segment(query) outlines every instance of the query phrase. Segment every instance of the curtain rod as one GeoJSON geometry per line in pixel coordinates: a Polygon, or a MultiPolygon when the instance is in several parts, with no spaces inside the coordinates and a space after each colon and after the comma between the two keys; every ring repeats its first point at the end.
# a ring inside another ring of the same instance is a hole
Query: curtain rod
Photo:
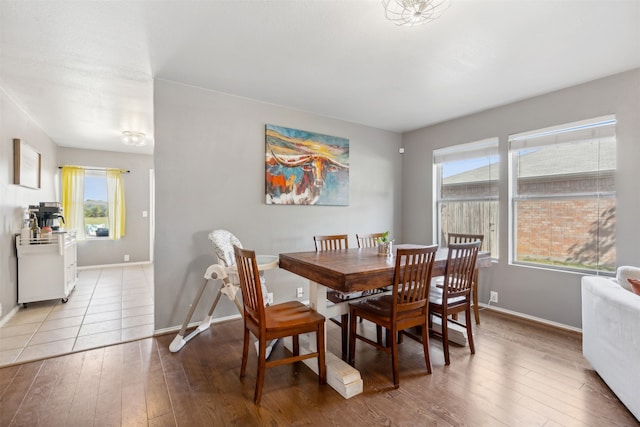
{"type": "MultiPolygon", "coordinates": [[[[128,173],[132,172],[130,170],[113,168],[95,168],[83,167],[79,167],[85,170],[96,171],[97,171],[118,170],[123,173],[128,173]]],[[[57,168],[61,169],[66,166],[60,166],[57,168]]]]}

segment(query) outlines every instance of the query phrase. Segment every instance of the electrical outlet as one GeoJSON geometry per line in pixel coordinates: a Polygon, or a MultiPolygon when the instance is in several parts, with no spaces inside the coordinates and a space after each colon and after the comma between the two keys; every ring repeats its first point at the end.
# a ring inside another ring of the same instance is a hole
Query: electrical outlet
{"type": "Polygon", "coordinates": [[[497,303],[498,303],[498,292],[494,291],[491,291],[490,294],[490,302],[497,303]]]}
{"type": "Polygon", "coordinates": [[[269,292],[267,295],[267,304],[272,305],[273,305],[274,301],[274,299],[273,301],[274,296],[272,292],[269,292]]]}
{"type": "Polygon", "coordinates": [[[298,298],[302,298],[303,296],[303,289],[302,287],[298,287],[296,290],[296,297],[298,298]]]}
{"type": "Polygon", "coordinates": [[[125,254],[124,257],[124,261],[126,262],[130,261],[128,260],[130,259],[128,254],[125,254]]]}

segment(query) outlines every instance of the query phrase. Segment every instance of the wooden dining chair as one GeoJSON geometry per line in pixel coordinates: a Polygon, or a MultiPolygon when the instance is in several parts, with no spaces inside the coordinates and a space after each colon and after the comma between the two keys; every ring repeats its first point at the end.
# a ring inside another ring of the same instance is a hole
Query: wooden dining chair
{"type": "Polygon", "coordinates": [[[376,247],[377,245],[377,239],[383,237],[384,233],[372,233],[370,234],[356,234],[356,238],[359,248],[376,247]]]}
{"type": "Polygon", "coordinates": [[[250,332],[258,339],[258,363],[254,402],[258,404],[261,398],[266,368],[318,357],[318,372],[320,385],[326,383],[325,346],[325,317],[298,301],[292,301],[269,306],[264,305],[259,273],[254,251],[235,247],[234,250],[243,299],[244,313],[244,331],[243,352],[240,377],[244,377],[248,358],[250,332]],[[293,346],[292,356],[270,361],[266,361],[266,345],[272,340],[292,336],[293,346]],[[316,351],[306,354],[299,354],[299,334],[315,332],[316,336],[316,351]]]}
{"type": "MultiPolygon", "coordinates": [[[[452,243],[465,243],[477,241],[481,241],[481,246],[484,239],[484,235],[478,234],[448,233],[448,245],[452,243]]],[[[475,268],[472,286],[472,307],[474,312],[474,316],[476,324],[480,324],[480,320],[478,298],[478,268],[475,268]]]]}
{"type": "Polygon", "coordinates": [[[393,291],[389,294],[380,295],[349,304],[350,319],[349,344],[349,362],[353,367],[355,360],[355,342],[359,339],[375,347],[391,354],[394,387],[399,388],[398,348],[399,344],[398,335],[403,330],[417,326],[421,326],[421,338],[428,374],[432,372],[429,353],[429,340],[427,328],[430,286],[437,245],[411,249],[397,249],[393,286],[393,291]],[[387,339],[384,345],[379,338],[377,342],[357,333],[357,318],[366,319],[387,330],[387,339]]]}
{"type": "Polygon", "coordinates": [[[344,234],[338,235],[318,235],[314,236],[314,240],[316,251],[336,250],[341,249],[348,249],[348,235],[344,234]]]}
{"type": "Polygon", "coordinates": [[[429,299],[429,328],[434,335],[442,336],[445,365],[450,365],[448,331],[448,323],[452,322],[466,328],[471,354],[475,353],[472,330],[471,313],[471,291],[477,255],[481,242],[476,241],[467,243],[451,243],[449,247],[444,279],[442,286],[435,286],[431,288],[429,299]],[[432,319],[434,315],[441,318],[441,332],[434,332],[432,319]],[[465,324],[448,317],[461,312],[465,312],[465,324]]]}

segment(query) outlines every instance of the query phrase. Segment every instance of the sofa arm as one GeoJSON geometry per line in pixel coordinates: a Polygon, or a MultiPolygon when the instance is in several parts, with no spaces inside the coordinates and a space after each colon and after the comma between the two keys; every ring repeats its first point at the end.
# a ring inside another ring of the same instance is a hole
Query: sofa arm
{"type": "Polygon", "coordinates": [[[640,389],[640,297],[621,287],[614,279],[595,276],[584,276],[581,281],[582,291],[582,310],[583,354],[595,370],[631,412],[640,420],[640,401],[637,397],[640,389]]]}

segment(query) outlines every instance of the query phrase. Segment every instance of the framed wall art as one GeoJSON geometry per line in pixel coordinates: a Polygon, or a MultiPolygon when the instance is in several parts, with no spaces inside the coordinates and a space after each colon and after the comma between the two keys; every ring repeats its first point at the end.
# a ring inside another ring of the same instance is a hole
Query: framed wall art
{"type": "Polygon", "coordinates": [[[30,188],[37,189],[41,188],[41,154],[36,151],[32,147],[18,139],[14,139],[14,184],[30,188]]]}
{"type": "Polygon", "coordinates": [[[265,131],[266,156],[265,161],[265,191],[267,204],[348,206],[349,202],[349,139],[266,124],[265,131]]]}

